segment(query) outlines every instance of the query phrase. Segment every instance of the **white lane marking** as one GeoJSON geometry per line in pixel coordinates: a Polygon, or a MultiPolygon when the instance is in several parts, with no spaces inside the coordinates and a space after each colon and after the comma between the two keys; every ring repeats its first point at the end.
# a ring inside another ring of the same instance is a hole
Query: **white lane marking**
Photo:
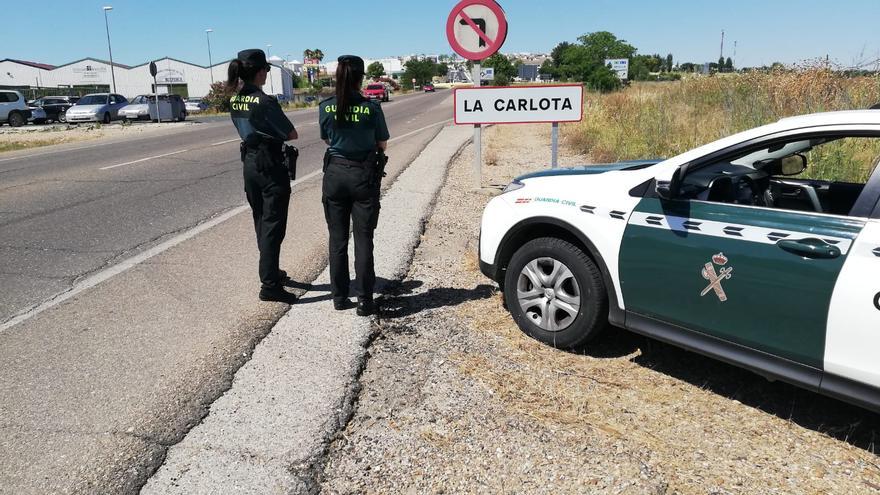
{"type": "Polygon", "coordinates": [[[108,170],[124,166],[140,163],[146,161],[165,157],[182,153],[189,151],[189,149],[184,149],[164,154],[148,157],[143,158],[136,160],[119,164],[103,167],[98,170],[108,170]]]}
{"type": "MultiPolygon", "coordinates": [[[[0,333],[72,298],[85,291],[154,257],[239,214],[249,210],[249,204],[244,203],[222,214],[147,250],[82,280],[67,291],[57,295],[52,298],[29,310],[16,316],[0,325],[0,333]]],[[[291,186],[304,182],[322,173],[321,168],[296,180],[291,182],[291,186]]]]}
{"type": "Polygon", "coordinates": [[[431,128],[451,122],[453,119],[450,118],[421,128],[390,139],[388,142],[393,142],[423,131],[431,128]]]}
{"type": "Polygon", "coordinates": [[[237,141],[241,141],[241,139],[239,138],[235,138],[233,139],[227,140],[215,143],[210,144],[211,147],[225,144],[237,141]]]}

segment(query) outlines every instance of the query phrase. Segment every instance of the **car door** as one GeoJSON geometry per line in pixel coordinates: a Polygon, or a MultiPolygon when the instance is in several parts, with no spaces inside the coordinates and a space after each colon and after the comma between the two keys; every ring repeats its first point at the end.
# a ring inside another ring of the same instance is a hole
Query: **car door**
{"type": "Polygon", "coordinates": [[[644,197],[630,217],[623,237],[619,262],[621,288],[627,312],[713,337],[819,370],[823,369],[829,307],[839,274],[866,222],[865,218],[695,200],[644,197]]]}
{"type": "Polygon", "coordinates": [[[880,167],[875,167],[872,177],[858,201],[868,208],[873,204],[873,212],[852,247],[835,286],[829,312],[824,365],[826,375],[823,379],[822,388],[833,395],[849,381],[880,388],[880,361],[877,357],[877,351],[880,347],[880,208],[877,203],[880,198],[880,167]]]}

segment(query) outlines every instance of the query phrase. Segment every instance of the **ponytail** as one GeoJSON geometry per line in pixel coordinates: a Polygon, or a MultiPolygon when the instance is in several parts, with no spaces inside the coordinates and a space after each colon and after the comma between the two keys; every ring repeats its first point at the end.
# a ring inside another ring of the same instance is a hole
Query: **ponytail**
{"type": "Polygon", "coordinates": [[[249,83],[253,82],[257,74],[261,69],[245,63],[238,59],[233,59],[228,66],[226,86],[230,90],[236,90],[239,86],[239,80],[249,83]]]}
{"type": "Polygon", "coordinates": [[[342,61],[337,65],[336,74],[336,105],[337,109],[334,123],[335,127],[345,127],[348,123],[345,117],[349,113],[349,109],[351,105],[350,101],[353,94],[359,90],[363,80],[363,74],[353,69],[351,65],[348,61],[342,61]]]}

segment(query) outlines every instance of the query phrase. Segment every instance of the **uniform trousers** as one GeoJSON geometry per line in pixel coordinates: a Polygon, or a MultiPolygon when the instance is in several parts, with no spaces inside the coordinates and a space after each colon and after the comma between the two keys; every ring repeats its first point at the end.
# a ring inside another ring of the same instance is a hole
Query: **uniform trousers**
{"type": "Polygon", "coordinates": [[[331,161],[327,167],[323,178],[322,199],[329,235],[329,265],[331,285],[331,293],[334,301],[340,302],[349,297],[350,277],[349,273],[348,244],[350,228],[354,238],[355,274],[354,294],[361,300],[372,300],[375,283],[373,234],[377,224],[380,207],[380,187],[375,178],[371,167],[339,164],[331,161]]]}
{"type": "Polygon", "coordinates": [[[251,207],[259,252],[259,275],[263,289],[273,289],[281,287],[283,283],[280,276],[279,265],[280,250],[286,231],[289,204],[291,192],[290,181],[281,159],[281,154],[254,148],[248,150],[244,156],[243,171],[245,190],[248,201],[251,207]]]}

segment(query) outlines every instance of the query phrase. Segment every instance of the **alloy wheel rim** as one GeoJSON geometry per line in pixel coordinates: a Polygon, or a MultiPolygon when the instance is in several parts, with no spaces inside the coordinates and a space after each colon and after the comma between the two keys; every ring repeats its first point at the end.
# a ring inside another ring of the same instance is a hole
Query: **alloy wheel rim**
{"type": "Polygon", "coordinates": [[[531,261],[522,268],[517,280],[517,295],[518,303],[528,319],[545,331],[556,332],[564,330],[572,324],[578,315],[581,306],[580,289],[574,274],[564,263],[550,257],[541,257],[531,261]]]}

